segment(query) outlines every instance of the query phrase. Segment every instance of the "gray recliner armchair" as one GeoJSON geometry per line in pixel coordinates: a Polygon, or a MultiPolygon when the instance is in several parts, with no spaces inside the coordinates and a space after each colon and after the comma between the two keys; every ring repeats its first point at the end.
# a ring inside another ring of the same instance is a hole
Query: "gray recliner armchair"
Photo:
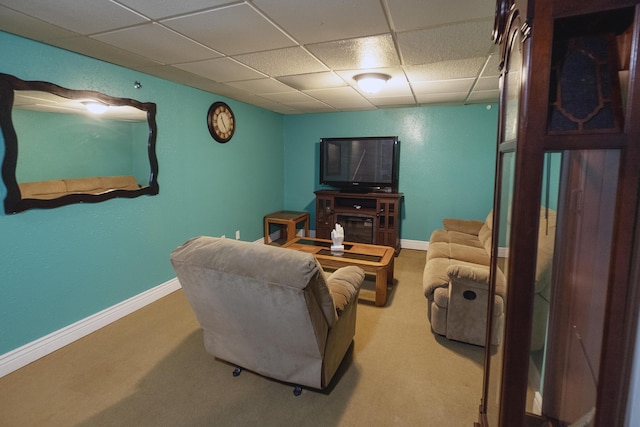
{"type": "Polygon", "coordinates": [[[364,276],[363,269],[354,266],[344,267],[330,274],[325,274],[313,255],[289,249],[228,239],[202,236],[187,241],[172,252],[170,261],[203,330],[205,349],[214,356],[237,366],[234,376],[239,374],[241,368],[284,382],[296,385],[295,394],[299,394],[302,386],[321,389],[329,384],[351,344],[354,338],[358,295],[364,276]]]}

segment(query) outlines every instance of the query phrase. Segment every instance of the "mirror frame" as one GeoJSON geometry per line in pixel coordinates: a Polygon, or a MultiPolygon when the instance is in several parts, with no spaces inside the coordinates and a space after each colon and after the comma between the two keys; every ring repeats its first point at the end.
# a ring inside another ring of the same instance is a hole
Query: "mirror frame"
{"type": "Polygon", "coordinates": [[[143,195],[155,195],[159,193],[159,186],[157,181],[158,169],[158,162],[155,149],[157,133],[156,117],[156,103],[142,102],[133,99],[113,97],[99,92],[87,90],[75,90],[62,87],[52,83],[40,81],[25,81],[11,75],[0,73],[0,126],[4,140],[5,152],[2,164],[1,175],[6,188],[6,196],[4,202],[5,213],[10,214],[36,208],[53,208],[76,203],[96,203],[115,198],[134,198],[143,195]],[[147,146],[150,165],[150,174],[149,185],[136,190],[127,190],[117,189],[98,194],[83,193],[69,194],[53,199],[22,198],[16,176],[16,171],[18,155],[18,137],[12,121],[12,112],[15,94],[15,90],[29,90],[47,92],[69,99],[86,98],[92,98],[112,106],[130,106],[146,112],[149,129],[149,136],[147,146]]]}

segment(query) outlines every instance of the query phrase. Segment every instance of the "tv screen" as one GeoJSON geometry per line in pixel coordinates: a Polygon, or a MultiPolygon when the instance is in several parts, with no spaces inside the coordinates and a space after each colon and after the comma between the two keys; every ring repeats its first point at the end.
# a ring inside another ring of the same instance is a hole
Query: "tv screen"
{"type": "Polygon", "coordinates": [[[322,138],[320,142],[320,184],[334,187],[349,191],[374,191],[378,190],[391,191],[398,191],[399,142],[397,136],[389,136],[386,137],[332,138],[322,138]]]}

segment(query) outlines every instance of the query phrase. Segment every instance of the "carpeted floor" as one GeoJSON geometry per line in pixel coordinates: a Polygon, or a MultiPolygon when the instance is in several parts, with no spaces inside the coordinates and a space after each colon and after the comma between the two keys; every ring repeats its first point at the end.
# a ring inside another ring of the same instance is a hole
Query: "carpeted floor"
{"type": "MultiPolygon", "coordinates": [[[[359,303],[356,336],[353,345],[330,388],[324,391],[304,390],[301,396],[294,397],[291,386],[267,379],[246,371],[236,378],[232,376],[232,366],[214,358],[204,351],[201,332],[183,293],[178,291],[66,347],[0,379],[0,425],[5,427],[48,426],[317,426],[438,426],[471,427],[476,420],[481,394],[484,349],[434,336],[430,330],[421,283],[425,255],[423,251],[403,249],[396,260],[395,281],[386,307],[376,307],[364,300],[359,303]]],[[[374,289],[372,276],[364,286],[374,289]]]]}

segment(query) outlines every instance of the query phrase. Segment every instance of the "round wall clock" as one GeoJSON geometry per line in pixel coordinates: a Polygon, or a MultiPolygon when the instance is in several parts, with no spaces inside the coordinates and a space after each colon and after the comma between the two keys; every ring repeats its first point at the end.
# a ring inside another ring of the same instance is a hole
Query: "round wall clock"
{"type": "Polygon", "coordinates": [[[234,134],[236,128],[235,117],[230,107],[226,103],[218,101],[213,103],[209,109],[207,117],[207,122],[210,133],[215,140],[221,143],[225,143],[229,141],[234,134]]]}

